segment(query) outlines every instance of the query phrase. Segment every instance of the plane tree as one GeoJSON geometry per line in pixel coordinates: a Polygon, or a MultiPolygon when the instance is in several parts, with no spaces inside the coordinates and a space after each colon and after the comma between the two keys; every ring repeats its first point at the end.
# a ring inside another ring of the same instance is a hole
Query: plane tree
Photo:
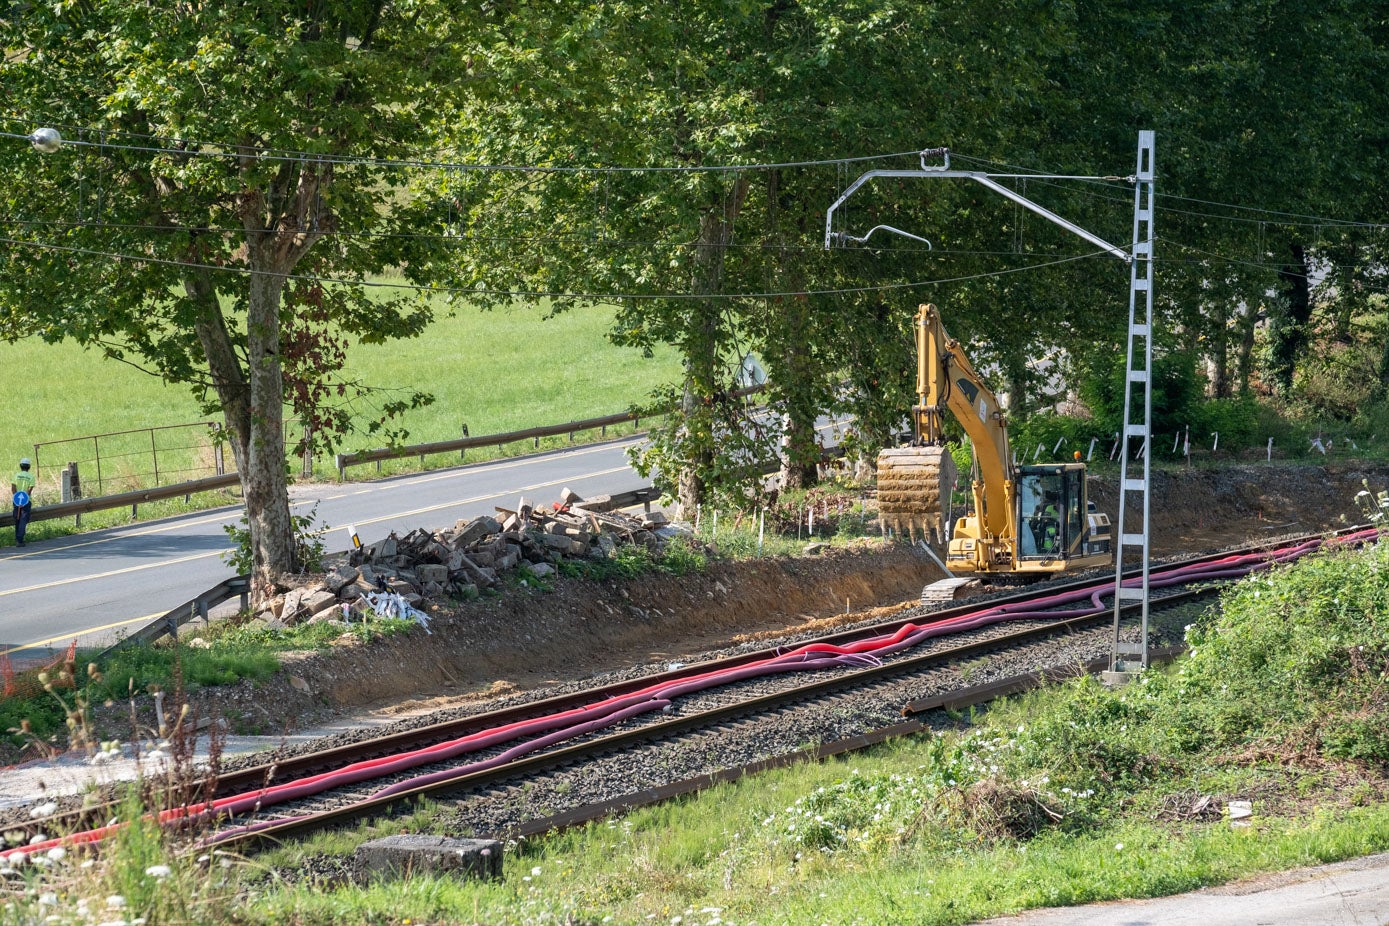
{"type": "MultiPolygon", "coordinates": [[[[617,303],[616,339],[635,344],[674,343],[684,356],[684,377],[661,397],[680,407],[646,458],[690,508],[712,491],[743,497],[755,483],[750,464],[785,450],[787,482],[794,486],[814,479],[816,414],[838,403],[859,402],[879,443],[905,414],[908,400],[910,323],[918,291],[882,288],[931,277],[930,253],[908,241],[875,239],[869,251],[821,251],[824,211],[847,183],[869,167],[914,167],[921,147],[942,143],[991,151],[1025,147],[1036,130],[1030,112],[1048,50],[1070,25],[1062,13],[1024,2],[988,10],[971,3],[801,0],[701,0],[677,5],[560,3],[518,8],[471,66],[496,77],[489,93],[472,95],[454,136],[465,161],[535,165],[546,170],[440,173],[441,216],[461,237],[453,261],[458,286],[499,302],[517,290],[550,294],[555,311],[583,301],[617,303]],[[746,423],[730,395],[742,354],[757,352],[770,375],[767,399],[776,417],[746,423]],[[832,157],[908,151],[905,157],[862,163],[812,164],[832,157]],[[646,166],[646,171],[598,169],[606,165],[646,166]]],[[[858,214],[865,230],[880,218],[900,227],[949,228],[968,222],[977,200],[957,191],[890,187],[875,210],[858,214]]],[[[973,266],[961,256],[951,269],[973,266]]]]}
{"type": "MultiPolygon", "coordinates": [[[[375,297],[359,283],[392,267],[425,263],[430,239],[413,237],[408,168],[396,159],[416,157],[429,143],[428,130],[468,87],[458,79],[467,36],[487,26],[449,5],[370,0],[340,3],[274,1],[251,4],[151,3],[123,0],[94,4],[35,1],[0,10],[6,45],[0,69],[0,129],[14,136],[52,125],[67,139],[63,151],[43,156],[12,140],[0,147],[0,203],[6,246],[0,252],[0,338],[75,341],[188,387],[223,418],[246,502],[257,600],[299,566],[287,491],[285,402],[327,441],[353,419],[345,404],[359,386],[341,371],[344,340],[379,341],[418,334],[430,315],[426,303],[410,293],[375,297]]],[[[420,397],[384,396],[375,406],[387,415],[420,401],[420,397]]]]}

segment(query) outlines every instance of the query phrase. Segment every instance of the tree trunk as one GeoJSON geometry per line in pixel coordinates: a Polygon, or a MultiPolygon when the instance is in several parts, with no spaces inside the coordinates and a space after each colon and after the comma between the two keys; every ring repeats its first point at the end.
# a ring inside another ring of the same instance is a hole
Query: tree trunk
{"type": "Polygon", "coordinates": [[[1236,366],[1237,387],[1240,394],[1245,394],[1250,389],[1254,366],[1254,350],[1256,342],[1256,332],[1259,315],[1258,310],[1251,306],[1246,306],[1238,322],[1239,342],[1238,356],[1236,366]]]}
{"type": "Polygon", "coordinates": [[[284,578],[298,570],[293,529],[288,500],[283,418],[284,388],[280,354],[279,314],[284,285],[283,273],[252,272],[250,283],[247,318],[248,369],[251,429],[245,460],[239,470],[248,513],[252,551],[252,590],[258,601],[273,594],[284,578]]]}
{"type": "MultiPolygon", "coordinates": [[[[684,346],[685,360],[684,393],[682,399],[682,442],[689,451],[677,479],[679,507],[686,516],[702,504],[707,493],[706,474],[711,470],[717,437],[713,430],[713,411],[711,404],[716,391],[721,307],[716,299],[695,302],[684,346]]],[[[717,204],[701,215],[699,237],[694,256],[695,275],[694,288],[699,294],[712,295],[721,292],[726,249],[731,241],[734,223],[748,194],[749,182],[744,178],[738,178],[717,204]]]]}
{"type": "Polygon", "coordinates": [[[1290,247],[1292,261],[1279,270],[1279,278],[1285,285],[1283,313],[1272,330],[1271,363],[1274,379],[1285,394],[1292,389],[1298,359],[1308,343],[1308,326],[1312,313],[1309,273],[1305,248],[1295,242],[1290,247]]]}
{"type": "Polygon", "coordinates": [[[1210,397],[1220,399],[1229,398],[1232,393],[1230,378],[1230,340],[1227,320],[1223,307],[1216,309],[1220,317],[1212,321],[1212,334],[1209,340],[1206,354],[1208,375],[1208,393],[1210,397]]]}

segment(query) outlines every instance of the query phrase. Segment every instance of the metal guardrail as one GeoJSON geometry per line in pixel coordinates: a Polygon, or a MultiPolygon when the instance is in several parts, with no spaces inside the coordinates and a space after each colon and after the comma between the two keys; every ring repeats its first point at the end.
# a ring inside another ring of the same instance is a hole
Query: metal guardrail
{"type": "MultiPolygon", "coordinates": [[[[141,504],[239,485],[239,476],[235,472],[167,486],[78,500],[51,505],[35,506],[32,512],[31,521],[36,521],[75,516],[96,511],[129,506],[134,510],[141,504]]],[[[0,515],[0,527],[12,527],[14,523],[12,510],[0,515]]]]}
{"type": "MultiPolygon", "coordinates": [[[[347,466],[403,457],[455,452],[477,447],[499,445],[519,441],[607,427],[629,421],[640,423],[641,413],[627,412],[583,420],[477,437],[337,455],[335,460],[339,479],[344,479],[347,466]]],[[[237,486],[240,477],[233,472],[166,486],[33,507],[30,522],[76,516],[97,511],[130,506],[133,514],[140,504],[237,486]]],[[[728,393],[728,398],[741,398],[764,390],[765,386],[755,386],[728,393]]],[[[0,513],[0,527],[14,527],[13,513],[0,513]]]]}
{"type": "MultiPolygon", "coordinates": [[[[473,448],[497,446],[525,440],[569,434],[587,430],[601,429],[631,421],[639,427],[642,414],[638,412],[626,412],[554,425],[543,426],[511,432],[390,448],[383,448],[336,455],[335,462],[339,480],[344,479],[347,467],[393,459],[416,456],[422,458],[432,454],[462,452],[473,448]]],[[[740,389],[727,393],[728,399],[741,398],[764,391],[764,384],[740,389]]],[[[656,417],[666,412],[654,412],[645,417],[656,417]]]]}
{"type": "Polygon", "coordinates": [[[138,630],[102,651],[97,658],[103,658],[127,646],[151,643],[167,635],[177,637],[178,627],[197,618],[208,621],[209,609],[235,597],[239,597],[242,610],[249,608],[250,576],[243,575],[227,579],[212,588],[177,606],[138,630]]]}
{"type": "Polygon", "coordinates": [[[639,413],[627,412],[561,424],[536,427],[518,431],[398,447],[336,454],[335,461],[339,479],[344,479],[347,467],[391,459],[434,454],[459,452],[478,447],[497,446],[520,441],[574,433],[587,430],[600,429],[630,421],[640,423],[639,413]]]}
{"type": "MultiPolygon", "coordinates": [[[[197,618],[208,619],[209,609],[234,597],[239,597],[242,610],[249,608],[250,576],[240,575],[226,580],[153,620],[148,624],[104,650],[98,658],[104,657],[128,645],[151,643],[165,636],[177,636],[178,627],[197,618]]],[[[613,510],[642,504],[649,515],[651,503],[661,498],[661,491],[649,486],[608,496],[601,510],[613,510]]]]}

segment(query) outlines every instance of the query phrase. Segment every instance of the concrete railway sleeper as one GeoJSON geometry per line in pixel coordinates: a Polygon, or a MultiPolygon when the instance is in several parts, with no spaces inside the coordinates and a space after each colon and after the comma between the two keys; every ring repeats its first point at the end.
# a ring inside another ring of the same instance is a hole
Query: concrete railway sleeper
{"type": "MultiPolygon", "coordinates": [[[[199,821],[234,821],[236,825],[212,833],[205,841],[213,844],[278,838],[385,812],[394,804],[427,795],[496,786],[500,782],[583,760],[585,751],[622,749],[654,737],[683,735],[685,731],[913,672],[938,671],[942,665],[1109,620],[1110,609],[1102,599],[1113,594],[1113,580],[1073,583],[982,607],[961,607],[928,615],[928,622],[895,622],[808,642],[785,652],[773,651],[697,665],[571,699],[581,703],[533,716],[470,718],[471,732],[394,754],[369,741],[336,757],[347,765],[161,812],[157,819],[174,826],[199,821]],[[639,715],[673,712],[677,703],[715,689],[801,672],[824,673],[815,682],[634,729],[626,729],[639,715]],[[1022,620],[1037,626],[921,656],[900,655],[933,639],[1022,620]],[[267,809],[370,783],[366,796],[335,802],[335,808],[265,818],[267,809]],[[599,731],[622,726],[622,732],[594,739],[599,731]],[[351,752],[372,757],[350,761],[351,752]],[[586,741],[556,749],[560,743],[586,741]]],[[[1219,582],[1295,559],[1326,543],[1319,535],[1273,548],[1212,555],[1154,570],[1150,586],[1157,590],[1186,585],[1219,582]]],[[[41,851],[53,845],[101,842],[113,827],[78,829],[60,838],[0,854],[41,851]]],[[[1370,543],[1377,530],[1343,531],[1333,543],[1370,543]]],[[[51,818],[33,823],[34,830],[62,831],[62,822],[51,818]]]]}

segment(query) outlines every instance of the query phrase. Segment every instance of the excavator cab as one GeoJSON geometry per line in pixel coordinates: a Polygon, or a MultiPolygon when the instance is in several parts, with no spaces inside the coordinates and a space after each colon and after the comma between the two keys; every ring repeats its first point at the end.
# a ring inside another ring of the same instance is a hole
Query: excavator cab
{"type": "Polygon", "coordinates": [[[1109,554],[1112,538],[1108,517],[1097,513],[1086,497],[1086,467],[1082,464],[1022,466],[1017,470],[1015,493],[1017,504],[1014,523],[1018,525],[1017,569],[1028,571],[1030,561],[1034,567],[1058,561],[1065,563],[1109,554]]]}

